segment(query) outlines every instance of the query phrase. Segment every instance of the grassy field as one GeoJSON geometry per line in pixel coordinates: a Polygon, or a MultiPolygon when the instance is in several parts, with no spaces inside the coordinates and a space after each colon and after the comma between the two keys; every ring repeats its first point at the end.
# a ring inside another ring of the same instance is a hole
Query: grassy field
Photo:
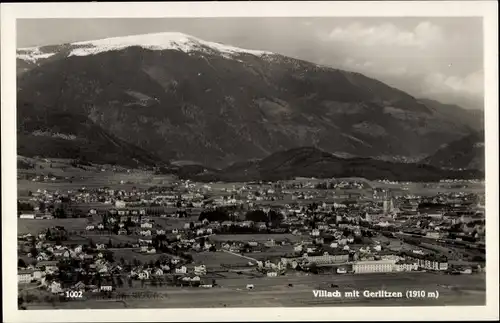
{"type": "Polygon", "coordinates": [[[52,175],[63,179],[55,181],[39,182],[23,179],[18,179],[18,195],[25,195],[29,190],[34,191],[38,189],[59,190],[65,191],[80,188],[83,186],[90,188],[104,187],[105,186],[116,189],[147,188],[156,185],[162,185],[170,183],[176,178],[170,175],[156,175],[149,171],[145,171],[137,169],[130,169],[120,168],[113,170],[114,167],[110,165],[105,165],[85,166],[85,170],[71,166],[71,161],[66,159],[43,159],[25,158],[21,158],[35,165],[35,169],[18,169],[18,175],[22,177],[26,175],[32,176],[37,175],[45,176],[52,175]],[[67,176],[71,180],[64,180],[67,176]]]}
{"type": "Polygon", "coordinates": [[[87,224],[88,220],[84,218],[68,218],[64,219],[48,219],[44,220],[26,219],[18,219],[18,234],[30,233],[34,234],[46,229],[57,226],[62,226],[68,231],[75,230],[79,231],[84,230],[87,224]]]}
{"type": "MultiPolygon", "coordinates": [[[[138,288],[137,291],[149,291],[161,294],[161,298],[152,299],[98,300],[56,304],[56,308],[94,308],[183,308],[244,307],[274,307],[287,306],[294,307],[315,306],[319,307],[328,306],[433,306],[456,305],[485,305],[485,275],[454,276],[423,273],[400,273],[396,274],[336,275],[311,275],[307,276],[294,274],[272,278],[250,278],[246,276],[230,276],[216,280],[220,287],[207,290],[196,288],[153,287],[138,288]],[[382,289],[392,292],[400,292],[404,294],[406,290],[424,290],[428,292],[439,292],[439,298],[405,299],[407,298],[377,299],[362,297],[356,298],[343,297],[337,298],[315,298],[312,291],[316,289],[339,290],[343,295],[345,291],[359,290],[361,295],[364,290],[375,291],[382,289]],[[245,286],[249,283],[254,284],[255,290],[246,290],[245,286]],[[339,288],[330,288],[330,284],[337,284],[339,288]],[[293,288],[287,285],[293,283],[293,288]]],[[[52,306],[39,304],[27,309],[34,309],[53,308],[52,306]]]]}
{"type": "Polygon", "coordinates": [[[304,240],[308,237],[297,236],[290,234],[220,234],[222,235],[217,235],[210,237],[211,240],[224,242],[227,241],[241,241],[245,242],[248,241],[265,242],[269,240],[269,239],[273,239],[277,241],[281,241],[287,239],[288,239],[292,242],[296,242],[299,241],[304,240]]]}
{"type": "Polygon", "coordinates": [[[117,235],[113,234],[109,235],[91,234],[87,234],[85,235],[77,236],[78,238],[85,239],[92,239],[94,243],[102,243],[107,244],[111,238],[111,240],[113,244],[122,243],[137,243],[138,239],[139,238],[135,236],[123,235],[117,235]]]}
{"type": "Polygon", "coordinates": [[[289,254],[293,253],[293,246],[275,246],[277,247],[272,247],[265,251],[261,252],[244,253],[244,255],[252,257],[259,260],[276,259],[280,259],[286,255],[289,254]]]}
{"type": "Polygon", "coordinates": [[[204,264],[209,268],[214,268],[221,269],[220,265],[223,264],[240,265],[244,265],[248,264],[249,260],[232,254],[220,251],[215,252],[209,252],[191,253],[195,262],[195,263],[204,264]]]}
{"type": "Polygon", "coordinates": [[[113,254],[115,261],[120,261],[120,258],[124,258],[127,262],[131,262],[135,259],[136,259],[144,263],[147,263],[151,261],[155,261],[160,258],[163,254],[159,253],[160,254],[150,254],[140,253],[136,251],[128,249],[112,249],[113,254]]]}
{"type": "Polygon", "coordinates": [[[186,223],[194,222],[198,221],[199,216],[190,216],[192,217],[180,218],[167,218],[155,217],[154,220],[157,224],[161,225],[164,229],[182,229],[186,223]]]}

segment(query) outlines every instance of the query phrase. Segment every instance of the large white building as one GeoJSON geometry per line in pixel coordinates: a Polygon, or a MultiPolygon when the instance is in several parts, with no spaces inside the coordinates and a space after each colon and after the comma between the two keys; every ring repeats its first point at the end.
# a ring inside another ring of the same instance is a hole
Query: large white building
{"type": "Polygon", "coordinates": [[[311,263],[314,263],[318,265],[325,265],[337,263],[344,263],[349,261],[349,253],[347,252],[340,252],[333,255],[327,254],[322,255],[318,256],[305,256],[304,259],[311,263]]]}
{"type": "Polygon", "coordinates": [[[396,270],[395,263],[396,265],[396,260],[389,259],[387,260],[361,261],[359,261],[353,264],[353,269],[354,273],[358,274],[365,273],[377,273],[392,272],[396,270]]]}
{"type": "Polygon", "coordinates": [[[26,284],[31,282],[32,278],[32,275],[33,271],[31,270],[18,270],[18,283],[22,284],[26,284]]]}

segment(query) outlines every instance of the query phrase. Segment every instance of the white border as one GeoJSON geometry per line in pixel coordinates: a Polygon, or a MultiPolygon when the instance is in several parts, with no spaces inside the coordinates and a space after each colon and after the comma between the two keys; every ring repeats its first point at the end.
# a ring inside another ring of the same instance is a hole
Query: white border
{"type": "Polygon", "coordinates": [[[125,321],[249,321],[348,320],[411,320],[498,319],[498,245],[498,89],[498,10],[496,1],[417,1],[345,2],[270,2],[125,3],[31,3],[1,4],[1,63],[2,175],[2,270],[4,322],[32,322],[125,321]],[[355,16],[362,17],[379,16],[396,17],[413,16],[441,17],[478,16],[483,17],[485,68],[486,171],[487,243],[487,305],[475,307],[355,307],[347,309],[339,307],[325,308],[275,308],[213,309],[169,309],[67,310],[17,311],[16,246],[16,194],[17,190],[16,167],[16,122],[15,49],[16,45],[15,28],[15,18],[107,18],[186,17],[220,17],[272,17],[355,16]]]}

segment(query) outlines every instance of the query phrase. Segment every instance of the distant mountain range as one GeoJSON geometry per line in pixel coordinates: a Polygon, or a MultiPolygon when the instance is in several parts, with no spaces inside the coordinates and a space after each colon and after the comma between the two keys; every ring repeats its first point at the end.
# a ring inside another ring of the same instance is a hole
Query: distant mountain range
{"type": "Polygon", "coordinates": [[[334,156],[354,156],[384,160],[415,161],[435,153],[443,145],[460,139],[482,129],[483,120],[469,111],[432,101],[414,98],[406,93],[363,75],[335,69],[269,52],[242,49],[205,41],[180,33],[160,33],[36,48],[19,49],[17,53],[18,89],[18,151],[20,155],[54,157],[83,157],[89,160],[154,165],[179,160],[188,160],[213,168],[223,169],[230,165],[245,165],[247,160],[262,159],[277,152],[305,146],[317,148],[334,156]]]}
{"type": "Polygon", "coordinates": [[[443,168],[466,169],[472,169],[485,170],[485,159],[484,132],[474,132],[448,144],[444,145],[433,154],[423,160],[423,162],[434,166],[443,168]]]}
{"type": "Polygon", "coordinates": [[[362,177],[370,180],[385,179],[399,181],[418,181],[422,182],[461,178],[472,179],[483,178],[484,174],[480,171],[474,170],[464,170],[460,171],[446,170],[425,164],[407,163],[395,163],[367,158],[340,158],[321,150],[311,147],[302,147],[275,153],[261,160],[236,163],[221,170],[208,169],[201,166],[193,166],[189,168],[180,167],[178,174],[182,177],[200,181],[226,181],[230,182],[249,181],[271,181],[292,179],[296,177],[334,178],[345,177],[362,177]]]}

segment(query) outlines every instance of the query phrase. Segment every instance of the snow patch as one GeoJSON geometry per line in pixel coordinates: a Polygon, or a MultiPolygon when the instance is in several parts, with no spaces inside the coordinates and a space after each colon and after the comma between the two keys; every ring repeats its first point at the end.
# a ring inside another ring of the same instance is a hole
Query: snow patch
{"type": "Polygon", "coordinates": [[[235,47],[218,43],[205,41],[188,35],[176,32],[168,32],[164,33],[160,33],[137,35],[110,38],[92,41],[78,42],[71,44],[75,48],[70,52],[69,56],[84,56],[93,55],[104,52],[121,50],[128,47],[137,46],[151,50],[175,50],[182,51],[187,53],[195,51],[207,52],[214,51],[218,52],[224,57],[231,58],[235,55],[244,54],[248,54],[258,56],[268,55],[273,53],[265,51],[253,50],[249,50],[235,47]]]}
{"type": "Polygon", "coordinates": [[[52,133],[48,131],[45,131],[37,130],[32,133],[35,136],[42,136],[49,137],[58,138],[66,140],[74,140],[77,138],[76,136],[72,134],[56,133],[52,133]]]}
{"type": "Polygon", "coordinates": [[[16,58],[33,63],[35,63],[39,60],[48,58],[56,54],[57,53],[44,53],[37,47],[33,48],[22,48],[17,50],[16,58]]]}

